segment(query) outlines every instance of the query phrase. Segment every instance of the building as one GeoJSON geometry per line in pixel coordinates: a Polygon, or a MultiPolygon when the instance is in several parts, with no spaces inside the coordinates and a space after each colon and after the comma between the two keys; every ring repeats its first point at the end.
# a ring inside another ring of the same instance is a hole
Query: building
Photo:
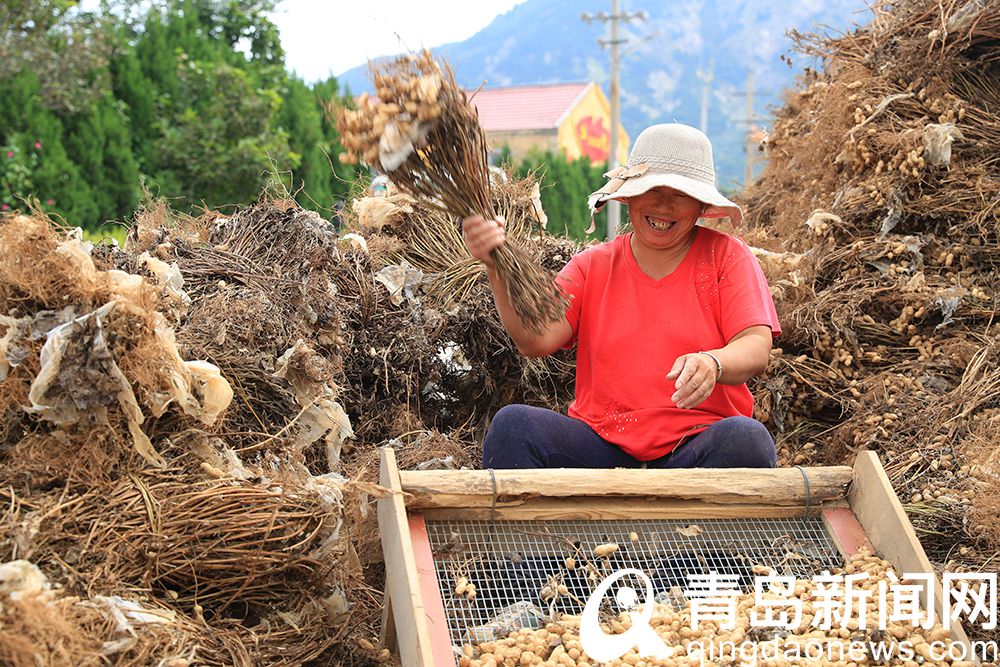
{"type": "MultiPolygon", "coordinates": [[[[482,126],[493,149],[498,150],[505,146],[510,149],[515,160],[519,160],[532,150],[560,152],[570,160],[584,156],[595,162],[606,162],[610,153],[610,103],[599,87],[593,82],[530,85],[488,88],[470,92],[472,101],[477,108],[482,126]]],[[[619,163],[626,163],[630,138],[620,127],[617,150],[619,163]]]]}

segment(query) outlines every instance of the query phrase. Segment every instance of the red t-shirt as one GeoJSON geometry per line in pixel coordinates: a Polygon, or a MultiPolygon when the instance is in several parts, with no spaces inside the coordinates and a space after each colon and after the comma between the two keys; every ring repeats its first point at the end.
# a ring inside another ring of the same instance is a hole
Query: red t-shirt
{"type": "Polygon", "coordinates": [[[718,420],[737,415],[753,416],[753,398],[746,385],[717,385],[708,399],[693,409],[678,409],[670,399],[675,391],[674,382],[664,379],[679,355],[724,347],[733,336],[752,325],[767,325],[776,336],[781,332],[766,278],[748,247],[737,238],[703,227],[697,227],[695,241],[675,272],[657,281],[642,272],[632,253],[629,233],[575,255],[556,278],[572,299],[566,316],[573,329],[577,353],[575,401],[569,406],[568,414],[587,423],[604,439],[615,444],[640,461],[653,460],[670,452],[683,437],[699,432],[718,420]]]}

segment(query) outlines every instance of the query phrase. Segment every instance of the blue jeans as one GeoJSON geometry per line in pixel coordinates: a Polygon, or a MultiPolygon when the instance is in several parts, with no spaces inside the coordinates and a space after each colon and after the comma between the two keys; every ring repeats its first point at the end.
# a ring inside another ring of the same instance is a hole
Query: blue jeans
{"type": "MultiPolygon", "coordinates": [[[[483,468],[506,469],[549,468],[638,468],[643,464],[614,444],[607,442],[584,422],[543,408],[516,404],[505,406],[494,416],[483,444],[483,468]]],[[[776,464],[776,453],[774,441],[763,424],[751,418],[736,416],[717,421],[703,431],[685,440],[666,456],[645,463],[650,468],[773,468],[776,464]]]]}

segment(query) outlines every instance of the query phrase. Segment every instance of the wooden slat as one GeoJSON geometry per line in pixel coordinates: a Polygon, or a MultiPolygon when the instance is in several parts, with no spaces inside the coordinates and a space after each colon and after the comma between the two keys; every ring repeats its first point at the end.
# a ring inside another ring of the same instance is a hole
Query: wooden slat
{"type": "Polygon", "coordinates": [[[865,549],[872,553],[877,553],[869,541],[863,527],[849,507],[840,507],[838,508],[825,508],[822,512],[823,521],[828,532],[832,537],[842,557],[846,560],[857,554],[860,550],[865,549]]]}
{"type": "Polygon", "coordinates": [[[392,625],[398,644],[402,664],[417,667],[430,667],[435,665],[420,584],[394,452],[389,448],[384,448],[381,455],[380,484],[391,492],[385,497],[377,500],[378,521],[386,567],[386,590],[391,601],[392,625]]]}
{"type": "MultiPolygon", "coordinates": [[[[695,501],[651,500],[628,498],[608,498],[576,497],[572,498],[546,498],[530,499],[507,505],[498,505],[495,511],[495,518],[499,520],[587,520],[714,519],[737,518],[784,518],[805,516],[806,506],[781,506],[754,504],[737,504],[721,505],[695,501]]],[[[427,520],[482,520],[494,518],[494,511],[488,507],[468,508],[428,508],[418,510],[427,520]]],[[[820,506],[810,505],[809,515],[818,515],[824,508],[846,507],[846,500],[828,501],[820,506]]]]}
{"type": "MultiPolygon", "coordinates": [[[[880,556],[891,563],[900,577],[907,573],[935,573],[933,568],[875,452],[866,451],[859,454],[855,461],[853,481],[847,498],[854,513],[864,529],[869,540],[880,556]]],[[[939,579],[934,576],[934,610],[939,620],[943,619],[943,588],[939,579]]],[[[971,644],[961,624],[952,623],[952,640],[966,644],[969,656],[973,655],[971,644]]],[[[921,596],[922,606],[927,609],[927,591],[923,590],[921,596]]]]}
{"type": "Polygon", "coordinates": [[[416,514],[408,516],[408,521],[425,612],[432,650],[436,667],[454,667],[455,663],[446,616],[435,569],[433,555],[423,516],[416,514]]]}
{"type": "MultiPolygon", "coordinates": [[[[616,469],[599,471],[578,469],[494,470],[497,502],[505,504],[534,498],[601,497],[639,497],[655,499],[694,499],[713,504],[750,504],[784,506],[803,506],[808,501],[815,506],[825,501],[844,497],[852,475],[851,467],[805,467],[810,481],[808,493],[802,474],[796,469],[700,469],[666,470],[616,469]]],[[[494,485],[489,471],[401,471],[400,478],[402,488],[407,494],[406,505],[413,508],[490,507],[494,501],[494,485]]]]}

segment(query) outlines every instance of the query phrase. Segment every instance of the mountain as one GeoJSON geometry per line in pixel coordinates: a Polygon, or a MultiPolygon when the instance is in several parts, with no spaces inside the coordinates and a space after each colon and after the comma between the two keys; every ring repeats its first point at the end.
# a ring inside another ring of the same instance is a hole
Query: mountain
{"type": "MultiPolygon", "coordinates": [[[[803,65],[817,66],[790,52],[792,43],[785,33],[792,28],[804,32],[846,32],[871,18],[865,0],[682,0],[667,2],[623,0],[620,11],[631,13],[646,11],[648,20],[621,24],[621,36],[627,40],[621,47],[622,122],[633,140],[644,127],[653,123],[676,121],[699,126],[703,83],[698,73],[711,67],[713,76],[710,89],[708,133],[713,142],[719,186],[735,190],[743,180],[745,134],[747,125],[747,72],[753,71],[753,112],[757,125],[769,126],[769,109],[782,105],[782,91],[792,86],[803,65]]],[[[433,50],[450,62],[460,83],[469,87],[593,80],[610,92],[610,55],[596,41],[609,33],[606,23],[581,21],[581,12],[610,11],[607,1],[529,0],[493,20],[488,26],[466,41],[445,45],[433,50]]],[[[348,71],[337,77],[355,93],[371,89],[366,65],[348,71]]]]}

